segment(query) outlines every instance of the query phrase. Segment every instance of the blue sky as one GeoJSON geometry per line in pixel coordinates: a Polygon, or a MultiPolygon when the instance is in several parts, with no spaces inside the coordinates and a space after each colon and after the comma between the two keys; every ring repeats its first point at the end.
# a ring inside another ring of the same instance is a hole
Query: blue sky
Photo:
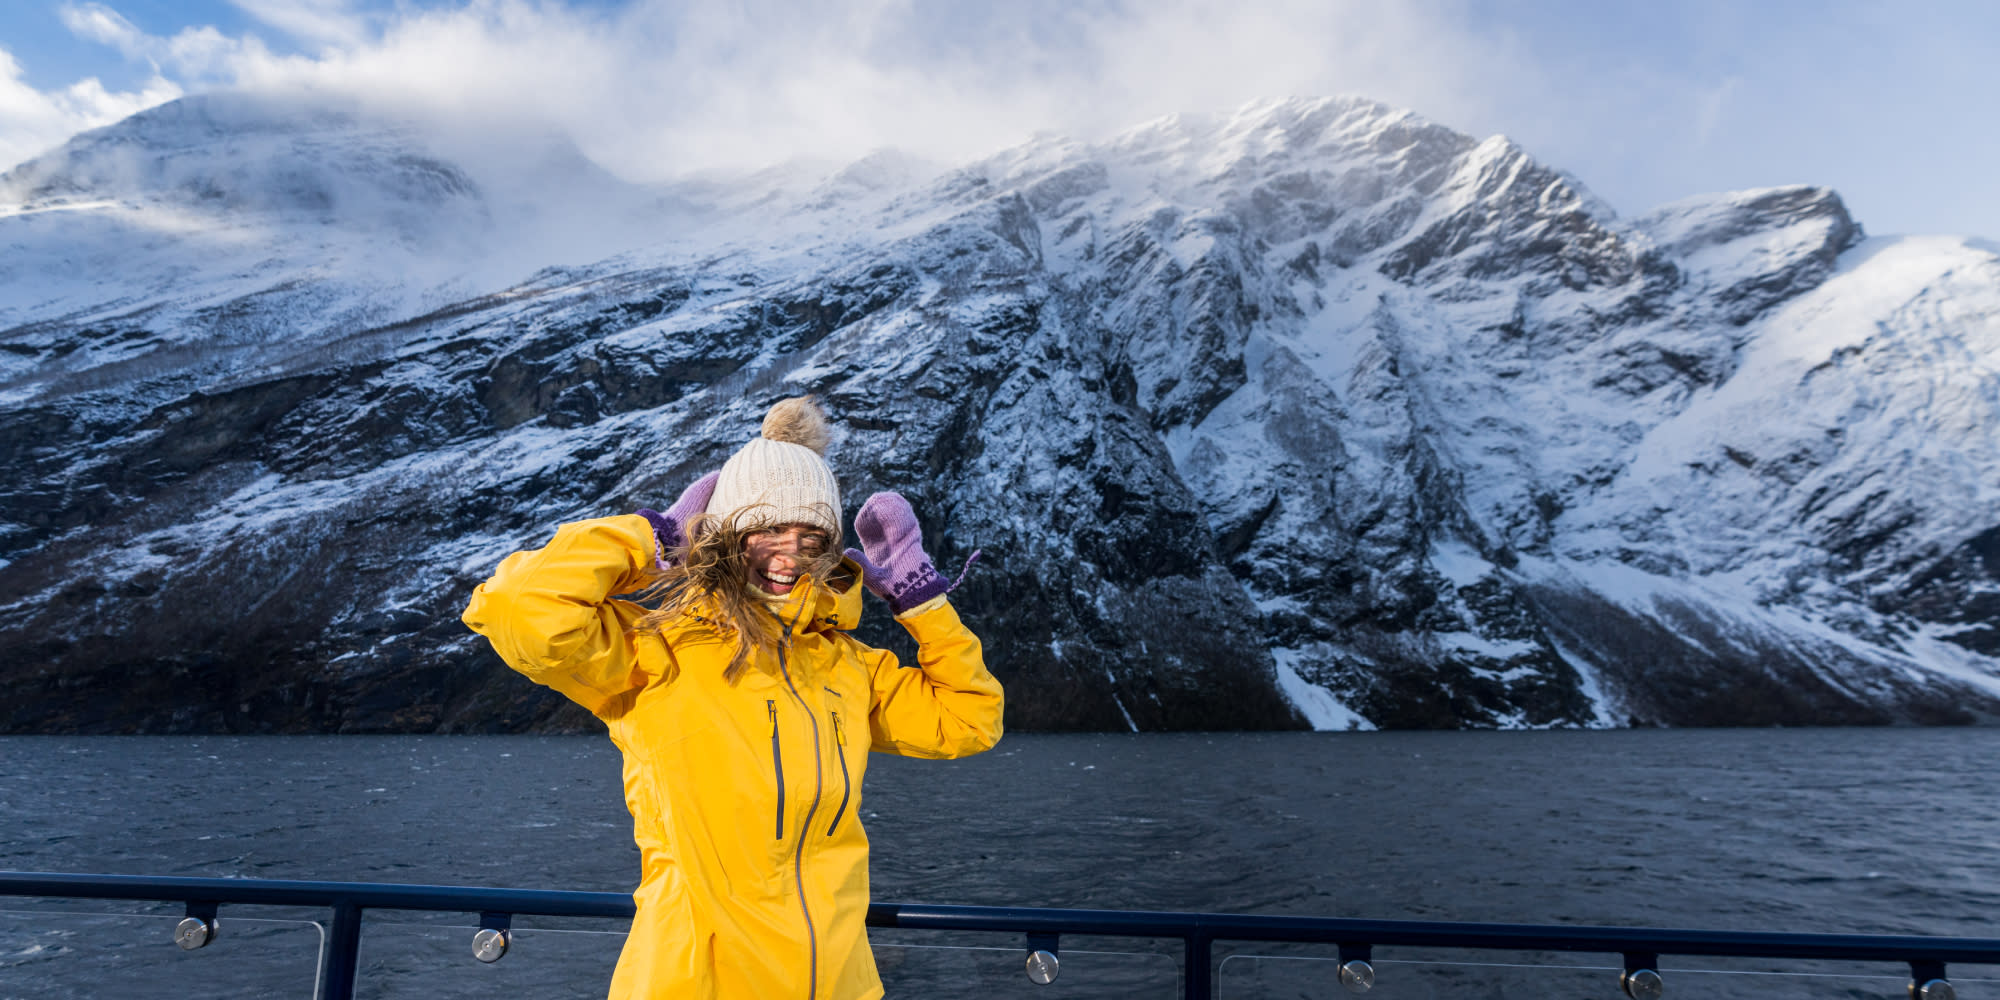
{"type": "Polygon", "coordinates": [[[1680,0],[1502,2],[1498,0],[1126,0],[1091,3],[1028,0],[988,5],[890,0],[828,0],[816,4],[711,0],[12,0],[0,10],[0,159],[11,165],[75,133],[176,95],[225,88],[334,91],[569,131],[592,158],[635,180],[812,154],[842,160],[888,144],[946,159],[976,157],[1045,129],[1092,137],[1174,111],[1223,111],[1260,97],[1353,92],[1399,105],[1478,136],[1504,132],[1547,163],[1572,172],[1624,215],[1697,193],[1799,182],[1835,186],[1871,232],[1953,232],[2000,238],[2000,132],[1987,95],[2000,87],[1983,65],[2000,46],[2000,4],[1680,0]]]}

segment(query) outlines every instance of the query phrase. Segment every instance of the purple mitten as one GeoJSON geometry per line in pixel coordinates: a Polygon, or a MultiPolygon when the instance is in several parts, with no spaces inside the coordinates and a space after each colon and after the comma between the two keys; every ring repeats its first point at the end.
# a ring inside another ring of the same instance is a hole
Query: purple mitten
{"type": "Polygon", "coordinates": [[[899,615],[927,601],[950,591],[956,584],[946,582],[923,550],[920,524],[907,500],[895,492],[873,494],[855,515],[855,530],[862,549],[846,551],[864,570],[864,584],[888,603],[893,613],[899,615]]]}
{"type": "Polygon", "coordinates": [[[719,472],[712,472],[705,475],[686,488],[677,501],[664,513],[649,509],[642,509],[636,512],[652,524],[656,538],[656,567],[661,570],[669,568],[668,556],[671,551],[689,544],[687,527],[694,517],[704,513],[719,479],[719,472]]]}

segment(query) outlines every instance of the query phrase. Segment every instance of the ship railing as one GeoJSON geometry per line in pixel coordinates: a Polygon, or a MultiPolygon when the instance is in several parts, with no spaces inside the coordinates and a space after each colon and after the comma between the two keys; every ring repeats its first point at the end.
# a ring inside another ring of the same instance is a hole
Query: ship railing
{"type": "MultiPolygon", "coordinates": [[[[1376,949],[1394,949],[1399,957],[1437,949],[1486,953],[1592,953],[1615,957],[1618,983],[1625,996],[1644,1000],[1664,995],[1663,956],[1890,964],[1909,972],[1908,993],[1917,1000],[1954,1000],[1949,966],[2000,966],[2000,940],[1934,936],[1831,934],[1366,919],[1242,914],[876,903],[868,910],[868,926],[916,931],[977,932],[1017,936],[1021,975],[1034,984],[1051,984],[1060,976],[1064,938],[1134,938],[1179,945],[1179,989],[1187,1000],[1211,1000],[1217,987],[1216,946],[1220,943],[1276,943],[1322,945],[1338,956],[1322,958],[1330,981],[1350,992],[1365,993],[1376,985],[1376,949]]],[[[0,872],[0,896],[184,904],[185,914],[172,929],[175,943],[190,951],[216,940],[222,907],[291,907],[331,912],[316,963],[317,1000],[350,1000],[354,996],[363,923],[370,911],[428,911],[479,915],[471,957],[491,964],[509,951],[515,917],[630,919],[635,908],[624,893],[409,884],[16,872],[0,872]]]]}

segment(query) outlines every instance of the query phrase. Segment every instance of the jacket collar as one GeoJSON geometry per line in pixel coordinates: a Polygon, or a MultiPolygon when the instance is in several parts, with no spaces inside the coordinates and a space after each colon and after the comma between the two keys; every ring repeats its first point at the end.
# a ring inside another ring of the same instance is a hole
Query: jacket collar
{"type": "Polygon", "coordinates": [[[858,625],[862,608],[862,570],[853,560],[844,558],[842,565],[853,581],[844,592],[837,592],[809,574],[801,578],[800,583],[778,609],[779,618],[792,626],[792,632],[819,631],[850,631],[858,625]]]}

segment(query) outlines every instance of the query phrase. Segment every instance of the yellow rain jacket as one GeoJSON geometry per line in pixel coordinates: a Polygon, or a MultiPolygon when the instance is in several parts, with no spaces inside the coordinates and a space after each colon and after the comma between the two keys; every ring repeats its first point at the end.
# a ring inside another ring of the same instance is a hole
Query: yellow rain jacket
{"type": "Polygon", "coordinates": [[[919,645],[916,670],[852,638],[864,588],[857,583],[841,594],[805,576],[778,611],[788,626],[786,647],[757,653],[733,686],[722,678],[734,643],[711,622],[694,614],[666,624],[659,635],[637,631],[644,607],[611,597],[643,587],[655,552],[650,522],[628,515],[565,524],[545,548],[511,554],[477,591],[463,617],[515,670],[568,696],[601,718],[624,755],[624,791],[643,861],[636,916],[612,981],[610,997],[745,1000],[876,998],[883,992],[867,942],[868,842],[859,817],[867,750],[935,758],[971,755],[993,746],[1002,732],[1002,689],[983,664],[980,642],[942,599],[899,618],[919,645]]]}

